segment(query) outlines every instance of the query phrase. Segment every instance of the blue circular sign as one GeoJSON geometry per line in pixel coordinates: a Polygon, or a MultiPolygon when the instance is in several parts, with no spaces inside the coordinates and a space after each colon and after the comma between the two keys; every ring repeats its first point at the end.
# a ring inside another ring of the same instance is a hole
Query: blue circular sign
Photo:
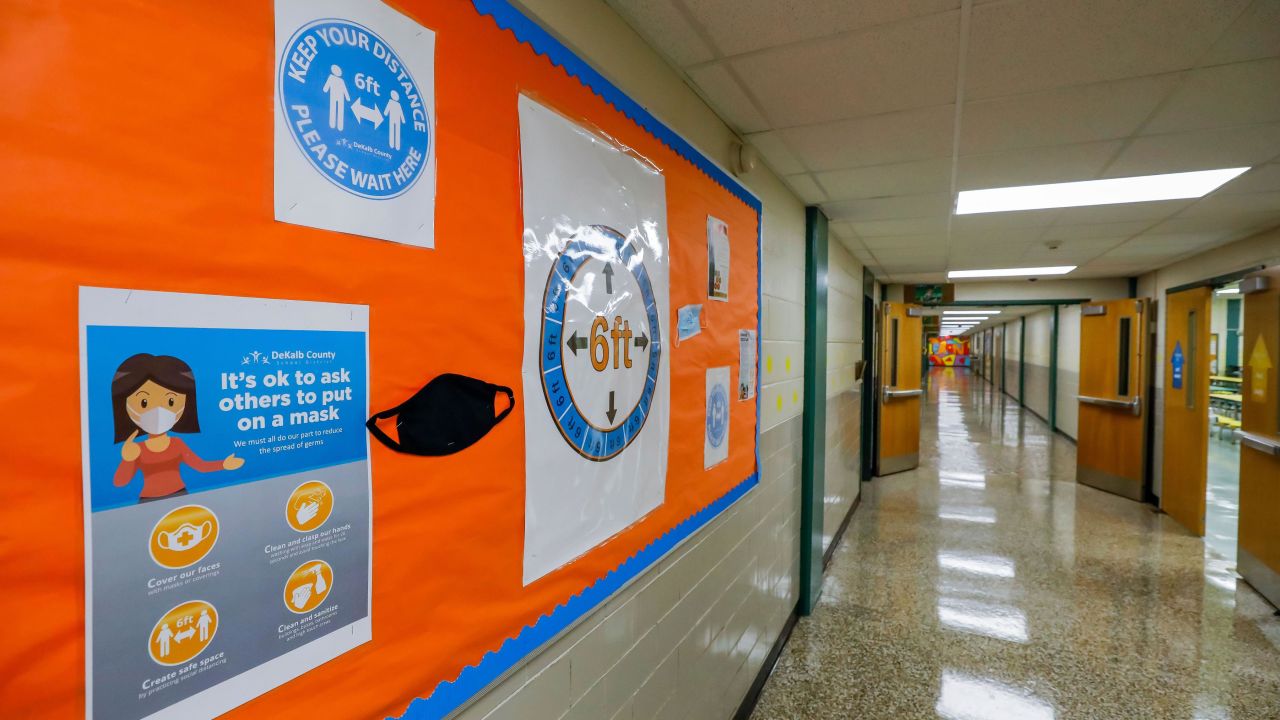
{"type": "Polygon", "coordinates": [[[592,226],[567,243],[552,264],[544,296],[539,361],[544,393],[553,422],[567,443],[581,456],[592,461],[606,461],[621,453],[639,435],[649,415],[657,388],[662,347],[659,312],[650,278],[640,250],[619,231],[603,226],[592,226]]]}
{"type": "Polygon", "coordinates": [[[378,201],[393,198],[409,190],[424,173],[431,152],[431,111],[408,67],[385,40],[364,26],[342,19],[321,19],[305,25],[291,37],[280,60],[278,100],[291,136],[313,167],[328,180],[349,193],[378,201]]]}
{"type": "Polygon", "coordinates": [[[723,385],[717,384],[712,387],[710,396],[707,401],[706,418],[706,436],[710,445],[717,448],[721,446],[725,440],[727,433],[729,412],[727,391],[723,385]]]}

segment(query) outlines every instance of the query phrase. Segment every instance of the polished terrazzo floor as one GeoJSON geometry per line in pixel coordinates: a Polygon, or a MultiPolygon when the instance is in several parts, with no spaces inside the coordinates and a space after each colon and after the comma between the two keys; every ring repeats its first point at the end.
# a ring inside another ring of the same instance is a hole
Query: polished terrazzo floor
{"type": "Polygon", "coordinates": [[[1221,437],[1215,434],[1208,439],[1208,459],[1205,540],[1211,549],[1231,561],[1236,559],[1239,516],[1239,442],[1228,437],[1221,437]]]}
{"type": "Polygon", "coordinates": [[[1233,564],[1151,508],[1074,483],[1075,446],[1050,432],[1044,423],[963,370],[935,370],[925,407],[919,469],[863,484],[864,497],[833,559],[818,610],[797,626],[759,700],[755,720],[949,718],[953,720],[1280,719],[1280,616],[1233,573],[1233,564]]]}

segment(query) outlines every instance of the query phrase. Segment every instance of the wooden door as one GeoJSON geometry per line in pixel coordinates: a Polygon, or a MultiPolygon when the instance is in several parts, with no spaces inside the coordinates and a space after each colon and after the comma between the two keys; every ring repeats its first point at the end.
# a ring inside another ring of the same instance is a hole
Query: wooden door
{"type": "Polygon", "coordinates": [[[880,337],[881,380],[880,405],[880,425],[877,467],[879,476],[907,470],[918,466],[921,402],[922,393],[921,378],[922,307],[915,305],[885,302],[882,309],[883,321],[880,337]]]}
{"type": "Polygon", "coordinates": [[[1150,409],[1147,390],[1146,364],[1149,360],[1149,301],[1145,299],[1125,299],[1112,301],[1088,303],[1082,307],[1080,341],[1081,345],[1077,477],[1078,482],[1136,500],[1143,500],[1147,471],[1147,428],[1150,409]]]}
{"type": "Polygon", "coordinates": [[[1171,294],[1166,297],[1166,325],[1164,349],[1162,486],[1161,507],[1170,516],[1198,536],[1204,536],[1209,429],[1208,392],[1210,373],[1208,345],[1212,294],[1212,288],[1202,287],[1171,294]]]}
{"type": "Polygon", "coordinates": [[[1242,418],[1240,453],[1240,517],[1237,567],[1243,578],[1275,605],[1280,606],[1280,399],[1276,364],[1280,357],[1280,267],[1274,267],[1244,279],[1240,284],[1244,300],[1244,336],[1242,418]]]}

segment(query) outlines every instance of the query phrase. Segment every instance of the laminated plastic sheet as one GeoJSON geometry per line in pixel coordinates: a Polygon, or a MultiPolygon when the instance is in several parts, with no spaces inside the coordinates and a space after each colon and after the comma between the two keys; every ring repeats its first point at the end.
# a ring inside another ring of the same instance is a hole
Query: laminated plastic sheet
{"type": "Polygon", "coordinates": [[[134,3],[127,6],[18,0],[0,6],[6,101],[0,112],[0,213],[5,219],[0,250],[1,430],[8,479],[0,488],[0,613],[9,619],[0,648],[0,716],[39,719],[85,716],[85,546],[80,431],[78,300],[81,286],[368,306],[368,406],[393,407],[437,375],[453,372],[516,388],[518,409],[479,442],[454,456],[423,458],[372,447],[372,640],[229,711],[225,717],[443,717],[463,705],[731,505],[757,483],[757,401],[728,402],[728,458],[705,470],[706,369],[730,367],[729,388],[738,385],[739,330],[759,327],[759,201],[727,174],[504,0],[398,0],[393,9],[434,34],[436,198],[432,249],[276,221],[274,211],[275,29],[272,3],[134,3]],[[527,96],[624,152],[661,180],[668,298],[657,318],[668,381],[665,477],[650,467],[632,473],[630,508],[532,577],[526,574],[527,418],[546,393],[520,388],[528,341],[540,328],[527,325],[520,99],[527,96]],[[725,221],[732,249],[730,302],[707,302],[707,216],[725,221]],[[699,333],[675,344],[676,308],[703,304],[699,333]]]}

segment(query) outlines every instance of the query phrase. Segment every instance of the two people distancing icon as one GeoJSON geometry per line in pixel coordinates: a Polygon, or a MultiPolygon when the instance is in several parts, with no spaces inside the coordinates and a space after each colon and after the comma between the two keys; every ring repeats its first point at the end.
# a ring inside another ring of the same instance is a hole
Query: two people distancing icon
{"type": "MultiPolygon", "coordinates": [[[[345,81],[342,68],[335,64],[330,66],[330,73],[322,89],[329,97],[329,127],[340,131],[344,130],[345,112],[349,101],[351,112],[358,124],[367,119],[376,130],[386,120],[388,127],[388,145],[391,149],[399,150],[401,146],[401,127],[406,119],[398,91],[390,90],[390,98],[380,111],[376,101],[371,105],[365,105],[358,96],[353,102],[345,81]]],[[[371,91],[376,98],[378,92],[376,83],[369,83],[363,87],[371,91]]],[[[358,73],[356,77],[356,84],[358,88],[362,87],[362,76],[358,73]]]]}

